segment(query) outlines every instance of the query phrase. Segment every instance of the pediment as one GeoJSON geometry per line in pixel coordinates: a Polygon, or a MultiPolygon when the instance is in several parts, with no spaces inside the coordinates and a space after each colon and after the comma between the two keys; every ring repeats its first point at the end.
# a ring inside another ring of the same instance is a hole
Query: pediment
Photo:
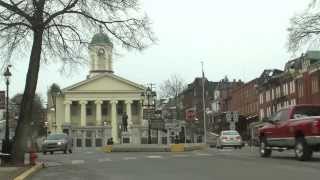
{"type": "Polygon", "coordinates": [[[131,81],[125,79],[110,73],[104,73],[106,74],[98,75],[96,76],[81,82],[75,84],[64,89],[63,88],[63,92],[142,92],[144,91],[144,87],[131,81]]]}

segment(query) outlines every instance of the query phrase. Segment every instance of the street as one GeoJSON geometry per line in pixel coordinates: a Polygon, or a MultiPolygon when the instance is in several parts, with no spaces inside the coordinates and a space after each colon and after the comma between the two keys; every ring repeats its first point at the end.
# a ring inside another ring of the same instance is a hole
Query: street
{"type": "Polygon", "coordinates": [[[170,179],[179,180],[192,180],[196,179],[203,180],[210,180],[214,179],[221,180],[228,180],[235,179],[242,180],[249,179],[270,180],[270,178],[279,179],[288,179],[292,180],[299,179],[304,179],[313,180],[319,179],[320,159],[320,154],[316,153],[312,161],[306,162],[297,161],[294,157],[293,151],[280,152],[273,152],[272,158],[260,158],[257,153],[257,149],[246,147],[240,150],[228,149],[218,150],[214,148],[203,151],[176,153],[113,153],[107,154],[95,149],[88,149],[68,154],[57,153],[53,155],[40,155],[40,160],[44,161],[48,167],[42,170],[29,179],[34,180],[51,180],[64,179],[73,180],[86,179],[131,180],[145,180],[149,179],[156,180],[170,179]]]}

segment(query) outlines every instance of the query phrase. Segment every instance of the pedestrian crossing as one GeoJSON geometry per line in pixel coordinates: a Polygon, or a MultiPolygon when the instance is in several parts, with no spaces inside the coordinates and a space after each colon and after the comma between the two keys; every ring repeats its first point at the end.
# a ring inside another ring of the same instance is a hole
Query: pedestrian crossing
{"type": "Polygon", "coordinates": [[[44,162],[47,167],[50,167],[64,165],[81,165],[87,163],[95,163],[93,162],[103,163],[125,161],[144,160],[162,160],[178,158],[188,158],[205,157],[209,157],[214,155],[207,153],[188,153],[190,154],[184,153],[178,153],[176,154],[165,155],[161,154],[152,154],[141,156],[134,156],[114,157],[109,157],[97,159],[79,159],[67,160],[63,162],[59,162],[59,163],[51,161],[44,162]]]}

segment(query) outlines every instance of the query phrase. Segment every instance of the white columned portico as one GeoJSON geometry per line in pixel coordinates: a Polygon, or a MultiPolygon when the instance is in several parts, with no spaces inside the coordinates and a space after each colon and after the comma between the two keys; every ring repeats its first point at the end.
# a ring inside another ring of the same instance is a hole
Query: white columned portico
{"type": "Polygon", "coordinates": [[[104,101],[98,100],[95,101],[96,107],[96,124],[97,126],[101,126],[102,124],[102,117],[101,110],[101,106],[103,102],[104,101]]]}
{"type": "Polygon", "coordinates": [[[72,103],[72,101],[64,101],[65,109],[65,124],[69,125],[70,123],[71,125],[70,115],[71,117],[70,110],[70,106],[72,103]]]}
{"type": "Polygon", "coordinates": [[[116,100],[112,100],[110,101],[111,105],[111,120],[112,130],[111,134],[112,132],[112,137],[114,142],[117,143],[119,142],[118,133],[118,129],[117,114],[117,108],[116,108],[118,101],[116,100]]]}
{"type": "Polygon", "coordinates": [[[79,102],[81,106],[81,112],[80,125],[81,127],[85,127],[86,125],[86,104],[89,102],[85,101],[81,101],[79,102]]]}
{"type": "Polygon", "coordinates": [[[128,119],[128,125],[130,128],[133,124],[132,119],[132,115],[131,106],[133,101],[131,100],[127,100],[125,101],[126,107],[126,113],[128,117],[127,121],[128,119]]]}

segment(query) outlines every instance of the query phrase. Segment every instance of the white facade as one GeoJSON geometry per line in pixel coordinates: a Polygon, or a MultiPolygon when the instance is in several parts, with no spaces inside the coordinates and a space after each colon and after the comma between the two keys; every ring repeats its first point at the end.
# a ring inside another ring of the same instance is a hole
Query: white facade
{"type": "MultiPolygon", "coordinates": [[[[143,86],[125,79],[114,74],[112,63],[112,45],[106,35],[101,33],[94,36],[89,48],[90,61],[89,74],[87,79],[63,89],[61,94],[55,98],[56,102],[56,106],[53,111],[48,112],[49,131],[54,132],[64,132],[68,133],[73,137],[75,146],[80,147],[93,147],[105,145],[108,139],[113,138],[114,143],[120,143],[124,142],[136,144],[140,143],[147,129],[143,122],[143,98],[141,94],[145,89],[143,86]],[[122,118],[125,112],[127,115],[128,129],[127,133],[123,131],[122,118]]],[[[52,100],[48,99],[49,107],[54,107],[52,100]]]]}

